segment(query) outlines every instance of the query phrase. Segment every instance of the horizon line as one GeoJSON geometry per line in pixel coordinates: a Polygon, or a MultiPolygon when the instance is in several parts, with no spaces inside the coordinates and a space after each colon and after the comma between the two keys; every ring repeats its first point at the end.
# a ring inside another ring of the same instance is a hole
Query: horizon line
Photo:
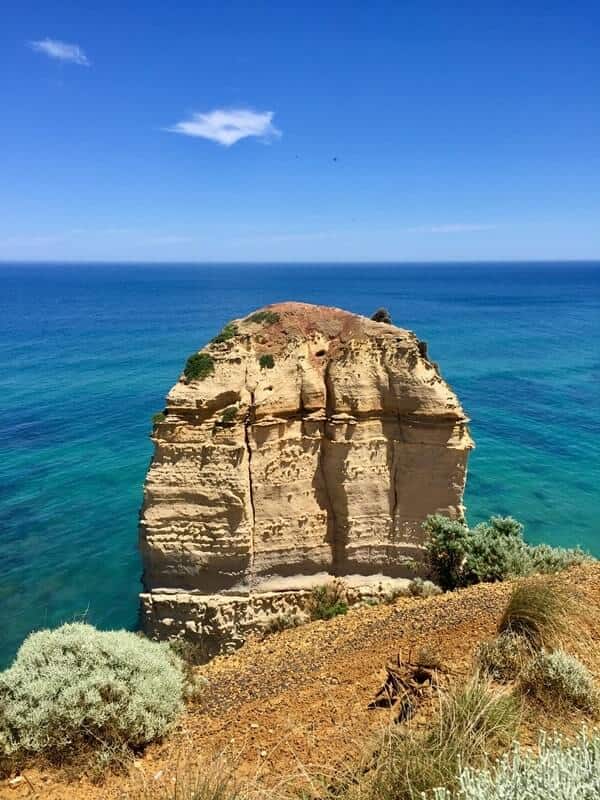
{"type": "Polygon", "coordinates": [[[496,258],[470,259],[395,259],[329,260],[307,259],[281,260],[277,259],[233,260],[210,259],[206,260],[181,260],[99,259],[0,259],[0,266],[11,265],[82,265],[114,266],[123,265],[156,266],[250,266],[273,265],[289,266],[298,265],[332,266],[367,265],[450,265],[509,264],[600,264],[600,256],[592,258],[510,258],[500,259],[496,258]]]}

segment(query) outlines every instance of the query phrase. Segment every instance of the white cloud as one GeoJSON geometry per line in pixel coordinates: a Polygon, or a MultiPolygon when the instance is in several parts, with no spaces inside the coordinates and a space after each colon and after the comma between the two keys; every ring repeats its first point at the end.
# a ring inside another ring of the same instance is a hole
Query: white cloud
{"type": "Polygon", "coordinates": [[[257,112],[246,109],[216,109],[206,113],[193,113],[190,119],[179,122],[167,130],[187,136],[209,139],[227,147],[231,146],[243,138],[254,137],[264,140],[280,137],[281,133],[272,123],[274,111],[257,112]]]}
{"type": "Polygon", "coordinates": [[[458,223],[456,224],[444,224],[419,226],[406,229],[409,233],[421,233],[444,234],[463,233],[485,231],[494,229],[496,226],[488,224],[466,224],[458,223]]]}
{"type": "Polygon", "coordinates": [[[30,47],[35,51],[43,53],[49,57],[62,61],[66,61],[86,66],[90,66],[90,61],[79,45],[66,43],[59,40],[55,40],[47,38],[42,40],[29,42],[30,47]]]}

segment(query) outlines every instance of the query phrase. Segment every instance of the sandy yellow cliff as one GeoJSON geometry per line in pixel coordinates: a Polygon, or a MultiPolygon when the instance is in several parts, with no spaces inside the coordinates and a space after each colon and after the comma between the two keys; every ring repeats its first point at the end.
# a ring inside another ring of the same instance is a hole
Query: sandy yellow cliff
{"type": "Polygon", "coordinates": [[[145,631],[159,637],[182,636],[205,643],[209,653],[229,650],[242,642],[249,630],[266,626],[272,617],[296,612],[308,588],[333,576],[345,576],[356,589],[415,574],[422,551],[422,522],[428,514],[437,512],[460,518],[468,452],[472,447],[465,412],[414,333],[338,309],[298,303],[276,304],[232,323],[203,350],[202,377],[194,380],[182,375],[167,397],[165,419],[154,428],[155,451],[146,482],[140,529],[145,591],[142,595],[142,620],[145,631]]]}

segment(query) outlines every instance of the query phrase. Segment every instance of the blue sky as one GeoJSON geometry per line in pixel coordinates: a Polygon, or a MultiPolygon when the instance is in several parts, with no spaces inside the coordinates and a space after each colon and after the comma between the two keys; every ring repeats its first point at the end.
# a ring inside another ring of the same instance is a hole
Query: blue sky
{"type": "Polygon", "coordinates": [[[589,2],[374,2],[368,3],[142,2],[22,2],[5,4],[0,29],[2,123],[0,127],[0,260],[436,260],[600,258],[600,4],[589,2]]]}

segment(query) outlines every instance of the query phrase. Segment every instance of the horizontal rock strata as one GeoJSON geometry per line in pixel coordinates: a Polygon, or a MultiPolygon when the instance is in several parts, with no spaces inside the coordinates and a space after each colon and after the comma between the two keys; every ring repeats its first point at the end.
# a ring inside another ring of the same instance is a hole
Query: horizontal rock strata
{"type": "Polygon", "coordinates": [[[284,606],[283,593],[302,591],[329,576],[364,576],[365,584],[376,577],[403,578],[418,573],[423,551],[422,521],[433,512],[461,518],[467,456],[472,444],[461,405],[414,333],[337,309],[297,303],[278,304],[229,324],[203,351],[200,377],[189,367],[168,395],[165,416],[154,428],[155,454],[146,480],[140,530],[146,592],[141,596],[144,629],[156,636],[184,634],[190,638],[212,637],[214,651],[238,644],[270,605],[284,606]],[[282,592],[280,604],[272,593],[282,592]]]}

